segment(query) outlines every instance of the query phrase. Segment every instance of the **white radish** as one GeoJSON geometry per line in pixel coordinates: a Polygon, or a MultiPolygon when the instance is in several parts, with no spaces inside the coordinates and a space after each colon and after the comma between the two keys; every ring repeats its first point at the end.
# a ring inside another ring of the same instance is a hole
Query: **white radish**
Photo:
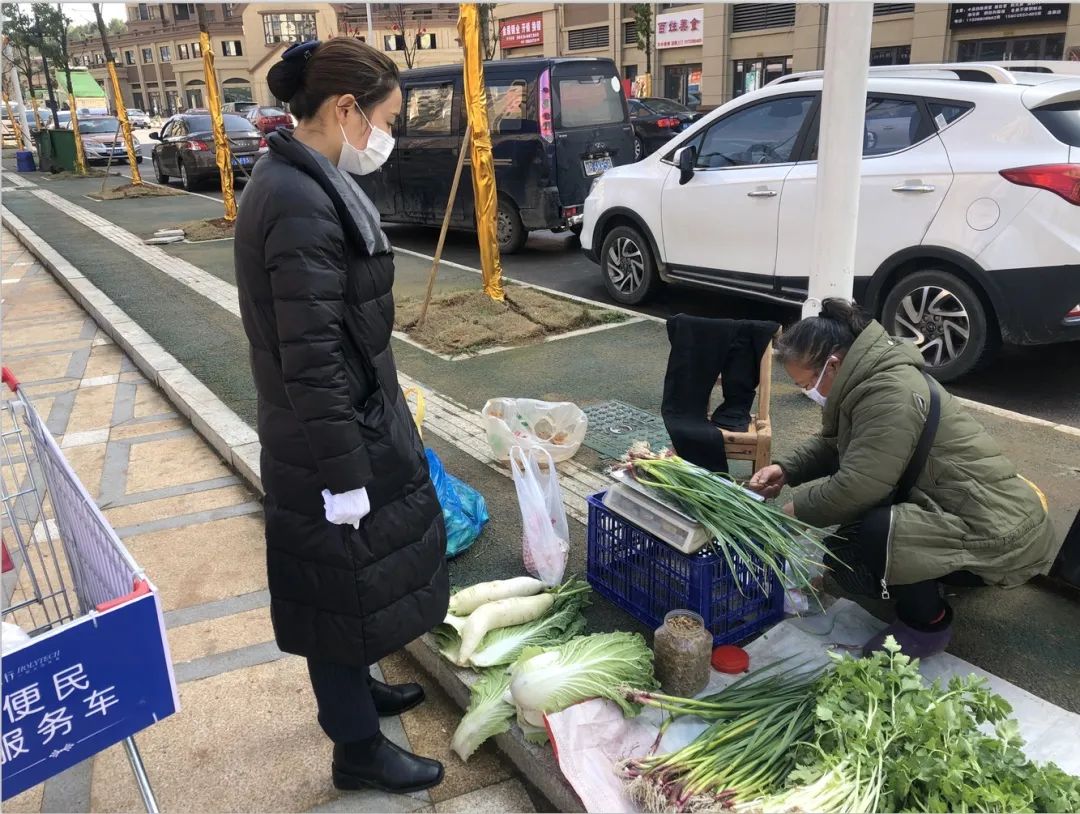
{"type": "Polygon", "coordinates": [[[513,597],[483,604],[468,617],[461,633],[461,645],[457,665],[465,666],[488,632],[495,629],[517,625],[532,621],[542,616],[549,611],[554,602],[554,598],[549,592],[533,596],[513,597]]]}
{"type": "Polygon", "coordinates": [[[453,628],[459,637],[467,620],[463,617],[460,617],[449,614],[447,614],[443,621],[443,623],[453,628]]]}
{"type": "Polygon", "coordinates": [[[449,612],[457,616],[467,616],[484,604],[508,598],[533,596],[544,590],[546,586],[540,581],[531,577],[516,577],[516,578],[479,583],[464,589],[454,594],[449,600],[449,612]]]}

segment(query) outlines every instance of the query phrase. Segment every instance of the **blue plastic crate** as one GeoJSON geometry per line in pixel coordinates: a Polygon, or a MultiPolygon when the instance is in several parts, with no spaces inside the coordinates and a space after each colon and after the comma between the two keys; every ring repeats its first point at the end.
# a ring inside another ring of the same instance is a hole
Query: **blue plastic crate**
{"type": "Polygon", "coordinates": [[[667,612],[677,609],[692,610],[701,615],[714,638],[714,645],[739,642],[751,637],[782,619],[784,598],[783,584],[756,557],[749,563],[735,562],[736,571],[733,575],[723,556],[706,549],[694,554],[684,554],[607,509],[602,502],[604,492],[588,497],[589,514],[587,554],[587,580],[594,590],[650,627],[658,628],[667,612]]]}

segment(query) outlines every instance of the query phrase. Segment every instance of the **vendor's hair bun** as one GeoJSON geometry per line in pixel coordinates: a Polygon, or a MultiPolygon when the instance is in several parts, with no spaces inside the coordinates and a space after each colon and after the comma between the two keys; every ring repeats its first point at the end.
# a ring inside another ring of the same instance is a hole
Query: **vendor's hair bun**
{"type": "Polygon", "coordinates": [[[835,321],[847,326],[855,336],[861,333],[871,320],[858,304],[841,298],[827,298],[821,302],[823,303],[818,317],[835,321]]]}
{"type": "Polygon", "coordinates": [[[267,82],[270,90],[276,98],[284,102],[290,102],[302,87],[306,62],[302,60],[282,60],[272,66],[267,75],[267,82]]]}

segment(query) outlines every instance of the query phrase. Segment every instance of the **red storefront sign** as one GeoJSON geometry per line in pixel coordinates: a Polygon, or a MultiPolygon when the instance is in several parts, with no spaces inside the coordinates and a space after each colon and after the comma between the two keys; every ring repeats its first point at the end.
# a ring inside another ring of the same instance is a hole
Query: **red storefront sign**
{"type": "Polygon", "coordinates": [[[543,14],[537,14],[512,18],[500,21],[499,28],[499,40],[500,46],[503,50],[543,44],[544,40],[543,35],[543,14]]]}

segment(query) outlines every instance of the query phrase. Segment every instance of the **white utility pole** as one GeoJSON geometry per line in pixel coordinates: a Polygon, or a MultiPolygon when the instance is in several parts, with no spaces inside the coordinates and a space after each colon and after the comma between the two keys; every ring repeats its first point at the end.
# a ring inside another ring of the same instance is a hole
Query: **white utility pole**
{"type": "MultiPolygon", "coordinates": [[[[15,117],[17,126],[22,130],[24,148],[31,151],[34,149],[28,122],[28,109],[23,101],[20,80],[15,63],[13,59],[14,53],[10,43],[5,43],[3,54],[4,68],[9,71],[10,86],[9,98],[19,112],[15,117]]],[[[34,128],[38,126],[37,121],[34,128]]]]}
{"type": "Polygon", "coordinates": [[[873,4],[868,2],[831,2],[828,6],[828,18],[817,164],[815,235],[810,269],[808,298],[803,307],[803,317],[818,316],[823,298],[831,297],[852,298],[859,205],[864,124],[873,11],[873,4]]]}
{"type": "Polygon", "coordinates": [[[372,17],[372,8],[371,3],[365,3],[365,7],[367,24],[367,44],[372,47],[378,47],[374,41],[374,31],[372,17]]]}

